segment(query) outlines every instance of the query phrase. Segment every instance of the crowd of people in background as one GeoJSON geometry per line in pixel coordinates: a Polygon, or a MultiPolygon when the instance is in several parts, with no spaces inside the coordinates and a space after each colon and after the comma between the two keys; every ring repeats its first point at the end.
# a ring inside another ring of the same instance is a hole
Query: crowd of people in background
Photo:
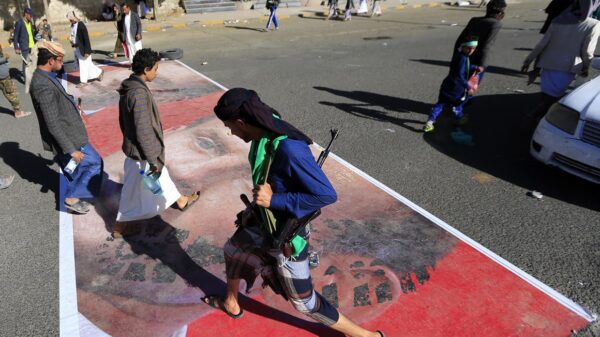
{"type": "MultiPolygon", "coordinates": [[[[522,72],[527,73],[529,85],[539,76],[541,85],[541,101],[537,108],[525,117],[534,126],[550,107],[562,97],[576,76],[587,77],[600,31],[597,18],[600,14],[600,0],[552,0],[545,10],[548,16],[540,31],[543,37],[523,63],[522,72]]],[[[468,116],[463,110],[480,87],[487,68],[492,48],[501,27],[507,5],[505,0],[485,0],[486,16],[472,18],[456,39],[453,49],[449,72],[440,87],[437,103],[433,107],[428,119],[423,128],[423,132],[432,132],[437,119],[446,106],[452,110],[458,126],[468,122],[468,116]]],[[[103,19],[115,21],[117,36],[112,57],[123,55],[132,63],[135,54],[142,49],[142,21],[148,9],[145,1],[136,1],[137,12],[132,10],[127,3],[118,4],[103,0],[101,15],[103,19]]],[[[38,25],[34,25],[32,9],[26,8],[21,19],[16,22],[11,39],[15,52],[22,60],[21,80],[29,88],[27,65],[31,69],[31,52],[37,40],[53,41],[52,28],[45,17],[38,25]]],[[[72,25],[70,40],[80,72],[79,87],[84,86],[91,80],[102,80],[103,71],[93,63],[91,42],[85,25],[72,10],[66,15],[72,25]]],[[[7,70],[8,56],[0,51],[0,89],[12,105],[15,117],[19,118],[31,114],[21,110],[17,92],[7,70]]],[[[271,12],[264,31],[279,28],[276,12],[281,0],[267,0],[266,8],[271,12]]],[[[329,11],[327,19],[342,17],[337,0],[328,0],[329,11]]],[[[354,0],[347,0],[342,20],[350,20],[355,6],[354,0]]],[[[359,0],[356,14],[369,14],[366,0],[359,0]]],[[[380,0],[373,0],[370,16],[381,15],[380,0]]]]}
{"type": "MultiPolygon", "coordinates": [[[[265,282],[292,304],[296,310],[333,329],[351,336],[385,337],[383,331],[367,331],[347,318],[312,287],[308,257],[308,246],[301,232],[291,249],[292,259],[282,250],[264,250],[263,243],[272,238],[275,229],[266,228],[267,218],[281,224],[292,218],[300,218],[336,201],[336,193],[307,146],[313,141],[299,130],[281,119],[281,115],[260,100],[255,91],[237,87],[225,93],[214,108],[215,114],[234,135],[251,144],[249,157],[254,185],[253,204],[239,215],[242,225],[224,245],[228,292],[205,297],[205,303],[224,312],[233,319],[240,318],[244,312],[237,300],[241,278],[251,285],[257,276],[266,270],[265,282]],[[268,176],[287,182],[276,186],[269,185],[268,176]],[[273,153],[278,153],[277,164],[271,167],[273,153]]],[[[144,1],[137,1],[137,13],[126,4],[116,7],[105,2],[101,13],[104,20],[115,20],[118,34],[113,56],[123,52],[129,61],[132,73],[119,87],[119,123],[123,137],[122,149],[126,156],[124,163],[124,179],[117,216],[112,227],[113,237],[135,235],[139,230],[130,223],[155,217],[169,207],[185,211],[199,200],[200,191],[182,196],[171,179],[167,168],[162,126],[157,105],[147,84],[157,77],[160,57],[154,50],[142,48],[142,21],[148,7],[144,1]],[[144,185],[148,175],[160,183],[162,191],[159,196],[144,185]]],[[[66,52],[61,44],[52,40],[52,30],[46,19],[35,26],[32,19],[32,9],[26,8],[15,26],[13,40],[15,53],[21,56],[23,65],[22,76],[37,116],[44,150],[51,151],[67,182],[63,206],[74,214],[87,214],[100,193],[103,177],[103,159],[89,141],[80,104],[57,79],[66,52]]],[[[549,107],[563,96],[576,76],[587,77],[600,32],[600,26],[594,16],[599,13],[600,0],[553,0],[546,10],[548,19],[542,28],[543,37],[523,62],[522,71],[526,73],[533,64],[532,77],[541,76],[542,103],[531,113],[534,120],[541,118],[549,107]]],[[[451,109],[459,126],[468,122],[464,109],[480,87],[489,64],[489,58],[507,8],[506,0],[487,1],[485,16],[472,18],[458,36],[453,48],[449,72],[440,85],[438,98],[423,128],[423,132],[434,132],[436,121],[445,108],[451,109]]],[[[102,81],[104,71],[93,63],[91,42],[86,26],[73,10],[65,14],[71,24],[70,42],[79,68],[81,88],[93,80],[102,81]]],[[[7,64],[8,55],[0,50],[0,89],[11,104],[17,119],[31,114],[22,110],[7,64]]],[[[265,30],[279,26],[276,14],[279,0],[268,0],[269,17],[265,30]]],[[[330,0],[328,19],[339,17],[337,0],[330,0]]],[[[0,190],[9,187],[15,176],[0,174],[0,190]]],[[[347,0],[343,20],[350,20],[354,1],[347,0]]],[[[359,0],[357,14],[368,14],[367,0],[359,0]]],[[[370,15],[382,15],[378,0],[374,0],[370,15]]]]}
{"type": "Polygon", "coordinates": [[[381,16],[382,12],[380,4],[381,0],[372,0],[371,6],[369,6],[367,0],[358,0],[358,8],[357,8],[354,0],[347,0],[343,12],[343,17],[342,14],[342,10],[338,6],[338,0],[328,0],[327,4],[329,11],[327,16],[327,20],[334,19],[341,19],[344,21],[350,21],[352,17],[352,11],[354,10],[356,15],[371,16],[381,16]],[[368,8],[371,7],[370,13],[368,8]]]}

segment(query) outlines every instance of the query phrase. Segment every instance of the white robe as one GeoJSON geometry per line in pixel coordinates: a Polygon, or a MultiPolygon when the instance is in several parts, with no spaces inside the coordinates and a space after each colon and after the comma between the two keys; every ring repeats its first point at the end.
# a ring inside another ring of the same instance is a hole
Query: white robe
{"type": "Polygon", "coordinates": [[[166,166],[164,167],[158,180],[162,189],[162,193],[157,195],[154,194],[144,186],[143,177],[140,173],[141,169],[145,172],[150,168],[146,161],[137,161],[126,157],[124,164],[124,185],[121,192],[118,212],[116,220],[121,222],[148,219],[160,214],[178,200],[182,196],[171,179],[166,166]]]}
{"type": "MultiPolygon", "coordinates": [[[[80,73],[80,83],[87,83],[91,79],[95,79],[99,77],[102,72],[102,70],[93,63],[91,54],[86,58],[85,58],[80,48],[76,47],[74,51],[75,53],[75,57],[78,61],[78,66],[80,73]]],[[[72,26],[71,31],[70,39],[73,44],[77,44],[77,33],[78,22],[72,26]]]]}
{"type": "Polygon", "coordinates": [[[134,35],[132,35],[130,28],[131,14],[125,16],[124,23],[124,29],[126,44],[128,51],[128,55],[130,62],[133,62],[133,58],[135,54],[138,50],[142,49],[142,41],[136,41],[134,35]]]}
{"type": "Polygon", "coordinates": [[[367,0],[360,0],[359,3],[359,7],[357,11],[357,14],[364,14],[368,12],[367,0]]]}

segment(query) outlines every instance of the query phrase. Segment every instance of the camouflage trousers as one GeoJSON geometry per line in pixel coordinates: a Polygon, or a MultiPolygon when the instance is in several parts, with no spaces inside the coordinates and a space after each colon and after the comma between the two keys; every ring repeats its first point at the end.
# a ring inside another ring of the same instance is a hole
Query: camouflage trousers
{"type": "Polygon", "coordinates": [[[18,96],[18,92],[11,77],[10,76],[5,79],[0,79],[0,90],[11,104],[14,110],[20,110],[20,105],[18,96]]]}

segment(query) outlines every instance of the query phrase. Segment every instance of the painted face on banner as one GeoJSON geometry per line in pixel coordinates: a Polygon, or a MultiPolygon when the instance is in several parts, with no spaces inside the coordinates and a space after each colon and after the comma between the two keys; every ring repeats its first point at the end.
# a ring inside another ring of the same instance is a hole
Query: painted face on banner
{"type": "MultiPolygon", "coordinates": [[[[183,195],[201,190],[200,200],[184,213],[170,208],[157,217],[139,222],[143,233],[129,238],[110,240],[110,228],[115,221],[122,185],[124,155],[120,150],[120,133],[112,86],[95,88],[96,95],[90,98],[87,105],[98,112],[90,117],[87,126],[91,141],[103,156],[108,177],[103,185],[102,196],[88,215],[74,218],[74,234],[77,281],[78,308],[83,315],[105,332],[115,335],[129,335],[127,331],[148,335],[170,335],[182,326],[216,312],[201,301],[202,296],[225,293],[223,245],[236,229],[234,222],[236,214],[245,207],[239,197],[241,193],[251,194],[252,187],[248,159],[248,144],[234,135],[210,111],[222,93],[210,83],[189,76],[186,69],[174,63],[162,63],[163,71],[172,75],[168,78],[161,77],[150,84],[161,113],[166,151],[166,165],[173,180],[183,195]],[[103,109],[102,104],[111,104],[103,109]]],[[[456,240],[438,227],[338,162],[330,159],[325,163],[324,170],[338,194],[338,202],[322,210],[323,214],[312,223],[310,244],[320,257],[320,265],[312,271],[314,287],[346,315],[360,324],[372,321],[397,304],[400,297],[415,291],[417,285],[426,283],[435,264],[451,250],[456,240]]],[[[258,304],[261,314],[276,320],[292,321],[291,316],[307,319],[269,289],[261,289],[259,277],[250,296],[268,304],[258,304]],[[285,314],[269,316],[270,308],[285,314]]],[[[106,72],[103,83],[117,83],[128,76],[126,69],[106,72]]],[[[242,281],[241,292],[246,288],[242,281]]],[[[315,158],[320,153],[314,149],[315,158]]]]}

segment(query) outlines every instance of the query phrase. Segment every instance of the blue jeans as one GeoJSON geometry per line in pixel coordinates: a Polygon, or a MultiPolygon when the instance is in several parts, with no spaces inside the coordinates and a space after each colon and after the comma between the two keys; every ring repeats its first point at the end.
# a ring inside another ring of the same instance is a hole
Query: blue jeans
{"type": "MultiPolygon", "coordinates": [[[[99,196],[103,172],[103,160],[91,144],[86,144],[80,149],[84,154],[84,158],[79,163],[71,175],[63,171],[63,173],[68,183],[64,197],[68,198],[91,199],[99,196]]],[[[72,157],[70,154],[57,155],[56,161],[63,170],[72,157]]]]}
{"type": "Polygon", "coordinates": [[[430,115],[428,119],[430,121],[435,122],[443,110],[445,106],[451,106],[456,118],[459,119],[463,117],[463,106],[466,101],[466,100],[461,103],[457,105],[455,105],[445,102],[441,102],[441,101],[435,104],[431,111],[430,115]]]}
{"type": "Polygon", "coordinates": [[[269,29],[272,21],[275,27],[277,28],[278,26],[278,22],[275,11],[276,13],[277,8],[278,7],[274,6],[270,8],[270,14],[269,19],[266,26],[266,29],[269,29]]]}

